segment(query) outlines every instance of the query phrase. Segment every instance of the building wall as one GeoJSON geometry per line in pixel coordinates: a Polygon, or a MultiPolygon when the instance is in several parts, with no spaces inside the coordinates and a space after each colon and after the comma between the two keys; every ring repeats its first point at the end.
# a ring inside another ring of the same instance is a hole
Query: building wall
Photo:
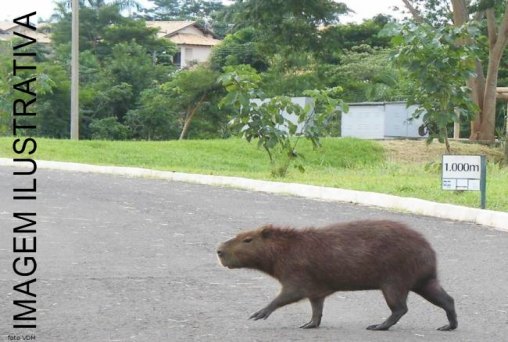
{"type": "Polygon", "coordinates": [[[211,53],[211,47],[207,46],[180,45],[181,59],[181,67],[183,68],[187,66],[191,65],[195,62],[201,63],[207,61],[211,53]]]}
{"type": "Polygon", "coordinates": [[[408,138],[420,138],[418,129],[423,123],[422,118],[416,119],[411,119],[413,114],[417,106],[411,106],[407,108],[405,102],[388,102],[386,103],[361,103],[351,104],[348,113],[343,113],[341,123],[341,136],[346,137],[356,137],[366,139],[374,139],[395,138],[399,137],[408,138]]]}
{"type": "Polygon", "coordinates": [[[384,104],[379,104],[350,105],[348,113],[343,113],[341,123],[341,136],[346,137],[355,137],[365,139],[383,139],[385,126],[384,104]]]}
{"type": "MultiPolygon", "coordinates": [[[[287,120],[296,125],[297,125],[296,134],[302,134],[303,130],[305,126],[305,122],[298,123],[298,118],[296,114],[289,113],[285,111],[282,111],[282,116],[287,120]]],[[[314,100],[309,97],[292,97],[291,100],[293,104],[298,104],[301,108],[305,108],[308,104],[309,108],[313,108],[313,104],[314,100]]],[[[256,98],[249,101],[258,105],[258,106],[269,101],[271,99],[266,99],[262,100],[258,98],[256,98]]],[[[289,128],[286,126],[280,125],[276,125],[276,128],[283,131],[288,132],[289,128]]],[[[313,115],[314,113],[313,111],[308,113],[309,115],[313,115]]]]}

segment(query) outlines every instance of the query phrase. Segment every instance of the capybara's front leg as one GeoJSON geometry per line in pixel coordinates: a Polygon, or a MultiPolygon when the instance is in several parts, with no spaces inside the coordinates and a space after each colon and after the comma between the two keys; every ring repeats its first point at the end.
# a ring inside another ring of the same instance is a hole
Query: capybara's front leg
{"type": "Polygon", "coordinates": [[[272,312],[281,307],[295,302],[301,300],[303,297],[298,290],[286,288],[283,287],[281,291],[277,297],[272,300],[267,306],[253,314],[248,318],[253,320],[265,319],[269,317],[272,312]]]}
{"type": "Polygon", "coordinates": [[[322,298],[315,298],[309,299],[311,303],[312,309],[312,314],[311,321],[301,326],[300,328],[308,329],[313,328],[318,328],[321,322],[322,313],[323,309],[324,301],[325,297],[320,297],[322,298]]]}

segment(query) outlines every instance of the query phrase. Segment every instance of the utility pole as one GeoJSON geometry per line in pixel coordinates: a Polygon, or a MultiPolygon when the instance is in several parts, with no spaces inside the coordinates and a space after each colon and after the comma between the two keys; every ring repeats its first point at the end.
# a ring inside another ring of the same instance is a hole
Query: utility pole
{"type": "Polygon", "coordinates": [[[79,140],[79,4],[78,0],[72,0],[72,16],[71,61],[71,129],[70,136],[72,140],[79,140]]]}

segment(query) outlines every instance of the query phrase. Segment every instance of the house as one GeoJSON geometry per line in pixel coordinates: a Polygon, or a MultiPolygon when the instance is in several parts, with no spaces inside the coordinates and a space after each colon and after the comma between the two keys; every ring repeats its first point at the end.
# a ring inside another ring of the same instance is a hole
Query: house
{"type": "Polygon", "coordinates": [[[214,33],[198,24],[194,21],[147,21],[146,26],[159,29],[158,37],[168,39],[177,45],[180,50],[175,56],[174,61],[181,69],[195,64],[207,61],[211,53],[213,47],[221,42],[214,33]]]}
{"type": "Polygon", "coordinates": [[[13,32],[17,32],[31,37],[36,39],[38,43],[48,44],[50,43],[50,39],[48,35],[45,31],[47,30],[47,25],[45,24],[36,25],[38,30],[34,31],[11,21],[0,21],[0,41],[8,41],[12,40],[15,36],[13,32]]]}

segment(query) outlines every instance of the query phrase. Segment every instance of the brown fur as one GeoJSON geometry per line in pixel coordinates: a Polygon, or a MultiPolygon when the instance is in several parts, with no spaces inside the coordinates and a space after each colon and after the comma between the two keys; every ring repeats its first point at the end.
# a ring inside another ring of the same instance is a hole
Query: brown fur
{"type": "Polygon", "coordinates": [[[320,229],[311,228],[300,230],[288,228],[280,228],[269,225],[241,233],[234,238],[223,243],[218,249],[219,261],[228,268],[248,268],[260,270],[277,279],[282,285],[281,293],[266,307],[250,316],[255,319],[267,318],[275,309],[307,297],[312,304],[313,313],[311,321],[301,327],[314,328],[319,326],[325,297],[337,291],[364,290],[381,289],[393,314],[382,324],[368,326],[372,330],[386,330],[407,312],[406,299],[409,291],[414,291],[446,311],[450,324],[439,329],[444,330],[456,329],[457,323],[453,300],[441,287],[437,279],[435,252],[422,235],[400,223],[392,221],[376,221],[370,220],[331,225],[320,229]]]}

